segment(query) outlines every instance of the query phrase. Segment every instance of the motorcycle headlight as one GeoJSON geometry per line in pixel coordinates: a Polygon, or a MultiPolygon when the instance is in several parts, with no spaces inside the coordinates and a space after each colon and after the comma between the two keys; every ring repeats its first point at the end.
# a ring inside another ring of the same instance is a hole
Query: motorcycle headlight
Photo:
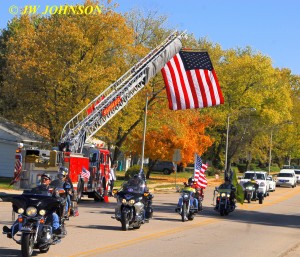
{"type": "Polygon", "coordinates": [[[221,193],[221,197],[225,197],[226,195],[226,193],[221,193]]]}
{"type": "Polygon", "coordinates": [[[127,203],[126,199],[122,199],[122,204],[126,204],[127,203]]]}
{"type": "Polygon", "coordinates": [[[188,194],[184,194],[183,197],[184,199],[188,199],[189,197],[189,195],[188,194]]]}
{"type": "Polygon", "coordinates": [[[35,216],[37,213],[37,209],[34,207],[28,207],[26,210],[26,214],[29,216],[35,216]]]}
{"type": "Polygon", "coordinates": [[[230,196],[230,194],[227,194],[228,199],[230,196]]]}
{"type": "Polygon", "coordinates": [[[245,189],[249,190],[253,190],[253,187],[248,187],[245,189]]]}
{"type": "Polygon", "coordinates": [[[132,199],[130,201],[129,199],[129,204],[132,205],[134,205],[135,201],[136,200],[132,199]]]}
{"type": "Polygon", "coordinates": [[[20,208],[17,210],[18,214],[23,214],[24,213],[24,209],[22,208],[20,208]]]}
{"type": "Polygon", "coordinates": [[[46,210],[42,209],[39,211],[39,213],[42,217],[43,216],[46,214],[46,210]]]}

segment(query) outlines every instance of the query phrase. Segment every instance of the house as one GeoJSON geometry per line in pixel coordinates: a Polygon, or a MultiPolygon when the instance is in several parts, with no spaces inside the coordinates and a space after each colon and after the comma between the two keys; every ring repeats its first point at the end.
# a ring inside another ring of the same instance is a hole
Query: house
{"type": "Polygon", "coordinates": [[[18,143],[23,143],[25,147],[31,145],[32,143],[43,142],[44,140],[42,137],[14,123],[9,121],[1,116],[0,118],[0,177],[13,177],[14,172],[15,158],[15,152],[17,148],[18,143]]]}

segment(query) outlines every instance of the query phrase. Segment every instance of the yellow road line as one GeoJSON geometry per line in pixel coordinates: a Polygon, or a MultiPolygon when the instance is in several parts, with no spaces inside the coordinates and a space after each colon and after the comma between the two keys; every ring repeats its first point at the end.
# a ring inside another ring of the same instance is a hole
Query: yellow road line
{"type": "MultiPolygon", "coordinates": [[[[188,224],[190,225],[181,226],[183,227],[178,227],[155,233],[140,237],[122,242],[105,246],[103,247],[97,248],[69,256],[70,257],[84,257],[93,256],[97,254],[103,253],[122,248],[133,244],[151,239],[155,239],[169,235],[195,228],[196,227],[202,226],[219,222],[224,221],[219,218],[208,218],[199,222],[192,221],[194,222],[188,224]]],[[[274,200],[269,202],[265,202],[265,200],[263,204],[247,204],[239,205],[238,209],[247,210],[256,210],[262,208],[266,206],[271,206],[288,199],[300,193],[300,187],[298,187],[274,200]]]]}
{"type": "Polygon", "coordinates": [[[109,245],[107,246],[98,248],[83,252],[70,256],[71,257],[85,257],[92,256],[95,254],[103,253],[108,252],[112,250],[120,249],[120,248],[135,244],[135,243],[151,239],[156,239],[164,236],[173,234],[197,227],[198,226],[206,225],[218,222],[221,220],[214,218],[209,218],[199,222],[188,223],[190,224],[182,227],[178,227],[171,229],[151,234],[137,238],[118,243],[109,245]]]}

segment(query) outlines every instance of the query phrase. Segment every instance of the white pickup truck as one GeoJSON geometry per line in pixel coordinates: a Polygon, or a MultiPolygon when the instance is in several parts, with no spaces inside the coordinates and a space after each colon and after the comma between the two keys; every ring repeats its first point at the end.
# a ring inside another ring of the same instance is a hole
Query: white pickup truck
{"type": "Polygon", "coordinates": [[[269,182],[267,179],[267,172],[263,171],[246,171],[244,174],[243,178],[240,180],[240,184],[242,187],[244,183],[249,181],[252,179],[253,179],[257,182],[259,186],[258,191],[263,193],[264,197],[268,196],[269,194],[269,182]]]}

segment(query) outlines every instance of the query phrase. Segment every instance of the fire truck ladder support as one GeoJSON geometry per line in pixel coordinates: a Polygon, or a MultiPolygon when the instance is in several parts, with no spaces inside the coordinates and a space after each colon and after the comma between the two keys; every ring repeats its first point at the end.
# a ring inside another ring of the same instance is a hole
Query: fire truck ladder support
{"type": "Polygon", "coordinates": [[[103,126],[127,104],[129,100],[143,88],[151,78],[155,76],[171,58],[179,52],[182,46],[181,39],[187,35],[184,31],[181,35],[176,30],[172,34],[130,69],[122,76],[105,90],[68,122],[66,124],[63,129],[61,136],[61,143],[65,144],[71,152],[77,153],[81,153],[84,143],[100,130],[99,129],[103,126]]]}

